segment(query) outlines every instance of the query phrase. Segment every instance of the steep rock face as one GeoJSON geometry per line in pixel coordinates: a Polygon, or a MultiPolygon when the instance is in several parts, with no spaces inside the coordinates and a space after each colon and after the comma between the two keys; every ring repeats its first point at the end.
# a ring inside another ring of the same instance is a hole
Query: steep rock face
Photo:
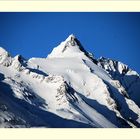
{"type": "Polygon", "coordinates": [[[135,101],[138,106],[140,107],[140,96],[139,92],[140,88],[140,78],[139,74],[135,71],[134,71],[131,69],[126,65],[118,61],[113,60],[105,58],[100,58],[98,61],[98,66],[99,66],[106,70],[114,80],[118,80],[121,86],[124,87],[128,94],[131,99],[135,101]]]}
{"type": "Polygon", "coordinates": [[[113,128],[120,127],[140,127],[140,120],[139,95],[138,91],[140,90],[139,79],[139,75],[120,62],[109,59],[102,58],[98,60],[95,59],[92,54],[88,53],[83,47],[79,41],[74,35],[71,35],[57,47],[53,49],[52,53],[46,58],[32,58],[28,60],[24,59],[22,56],[18,55],[12,58],[7,51],[0,47],[0,123],[0,127],[105,127],[105,128],[109,127],[113,128]]]}

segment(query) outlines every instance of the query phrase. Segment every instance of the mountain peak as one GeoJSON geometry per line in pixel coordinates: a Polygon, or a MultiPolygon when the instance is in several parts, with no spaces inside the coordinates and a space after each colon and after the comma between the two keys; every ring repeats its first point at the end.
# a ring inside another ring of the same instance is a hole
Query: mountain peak
{"type": "Polygon", "coordinates": [[[11,63],[11,56],[10,55],[4,48],[0,47],[0,64],[2,64],[6,66],[9,66],[11,63]]]}
{"type": "MultiPolygon", "coordinates": [[[[79,48],[80,46],[81,45],[77,42],[79,42],[77,38],[72,34],[70,35],[69,36],[64,42],[65,42],[65,48],[64,49],[68,47],[74,47],[72,46],[77,47],[79,48]]],[[[63,51],[64,51],[64,50],[63,49],[63,51]]]]}
{"type": "Polygon", "coordinates": [[[79,57],[84,58],[86,57],[91,58],[91,56],[84,48],[81,44],[79,40],[75,37],[76,36],[72,34],[68,36],[68,38],[55,48],[53,50],[51,53],[51,54],[48,55],[48,58],[53,58],[68,57],[79,57]]]}
{"type": "Polygon", "coordinates": [[[67,39],[65,40],[66,42],[70,41],[74,41],[76,38],[74,34],[70,34],[72,35],[69,35],[67,39]]]}
{"type": "Polygon", "coordinates": [[[59,45],[53,49],[53,52],[52,50],[51,54],[48,55],[49,59],[51,57],[69,57],[76,53],[80,53],[81,52],[79,46],[79,45],[76,38],[73,34],[72,34],[67,37],[69,38],[65,38],[67,39],[59,44],[61,45],[59,45]]]}
{"type": "Polygon", "coordinates": [[[69,39],[76,38],[74,34],[70,34],[67,39],[69,39]]]}
{"type": "Polygon", "coordinates": [[[8,53],[4,48],[0,47],[0,56],[7,55],[8,55],[8,53]]]}
{"type": "Polygon", "coordinates": [[[87,52],[84,48],[79,40],[72,34],[68,36],[68,38],[59,45],[53,49],[53,50],[48,56],[48,58],[57,58],[68,57],[66,58],[75,57],[85,59],[89,58],[87,59],[89,59],[96,64],[97,64],[97,62],[94,58],[92,54],[92,53],[87,52]]]}

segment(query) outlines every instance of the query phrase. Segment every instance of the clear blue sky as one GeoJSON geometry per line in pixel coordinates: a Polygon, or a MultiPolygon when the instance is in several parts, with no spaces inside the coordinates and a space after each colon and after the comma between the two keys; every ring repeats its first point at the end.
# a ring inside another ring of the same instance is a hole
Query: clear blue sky
{"type": "Polygon", "coordinates": [[[9,51],[13,56],[17,54],[22,54],[25,58],[36,57],[46,57],[51,51],[55,47],[62,41],[66,39],[68,35],[72,33],[80,40],[83,45],[85,49],[94,54],[96,58],[102,56],[118,60],[123,62],[129,65],[133,69],[140,73],[140,61],[139,63],[140,57],[140,13],[77,13],[73,12],[69,13],[63,12],[65,13],[0,13],[0,45],[9,51]]]}

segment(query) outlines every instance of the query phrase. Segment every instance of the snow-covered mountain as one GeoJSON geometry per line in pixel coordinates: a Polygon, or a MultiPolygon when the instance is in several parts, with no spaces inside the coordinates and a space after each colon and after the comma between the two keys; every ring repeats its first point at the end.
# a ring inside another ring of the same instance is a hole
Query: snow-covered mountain
{"type": "Polygon", "coordinates": [[[70,35],[67,39],[54,49],[51,54],[49,54],[47,58],[32,58],[27,60],[20,55],[13,57],[4,49],[0,47],[0,127],[53,127],[63,128],[68,127],[76,128],[80,127],[84,128],[91,127],[117,128],[130,127],[140,127],[140,78],[138,73],[132,70],[126,65],[120,62],[105,58],[95,59],[92,54],[87,52],[76,37],[74,35],[70,35]]]}

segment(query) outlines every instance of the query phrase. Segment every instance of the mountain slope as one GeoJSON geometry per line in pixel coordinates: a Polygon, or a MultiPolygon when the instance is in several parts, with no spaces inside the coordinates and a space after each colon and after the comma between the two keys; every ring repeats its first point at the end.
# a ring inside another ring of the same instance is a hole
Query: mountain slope
{"type": "Polygon", "coordinates": [[[119,127],[140,127],[140,110],[139,91],[140,87],[139,83],[139,75],[120,62],[115,61],[102,58],[97,60],[89,53],[85,50],[79,41],[74,35],[71,35],[57,47],[53,49],[52,53],[46,58],[32,58],[28,60],[24,59],[22,56],[18,55],[13,58],[7,51],[2,48],[0,48],[0,99],[1,102],[0,107],[0,126],[3,127],[106,127],[114,128],[119,127]]]}
{"type": "Polygon", "coordinates": [[[139,74],[135,71],[131,70],[128,66],[120,62],[113,60],[105,58],[100,58],[98,61],[98,66],[102,67],[104,69],[109,73],[113,80],[118,80],[123,87],[124,87],[128,94],[130,98],[136,102],[139,107],[140,107],[140,96],[139,92],[140,88],[140,78],[139,74]]]}

